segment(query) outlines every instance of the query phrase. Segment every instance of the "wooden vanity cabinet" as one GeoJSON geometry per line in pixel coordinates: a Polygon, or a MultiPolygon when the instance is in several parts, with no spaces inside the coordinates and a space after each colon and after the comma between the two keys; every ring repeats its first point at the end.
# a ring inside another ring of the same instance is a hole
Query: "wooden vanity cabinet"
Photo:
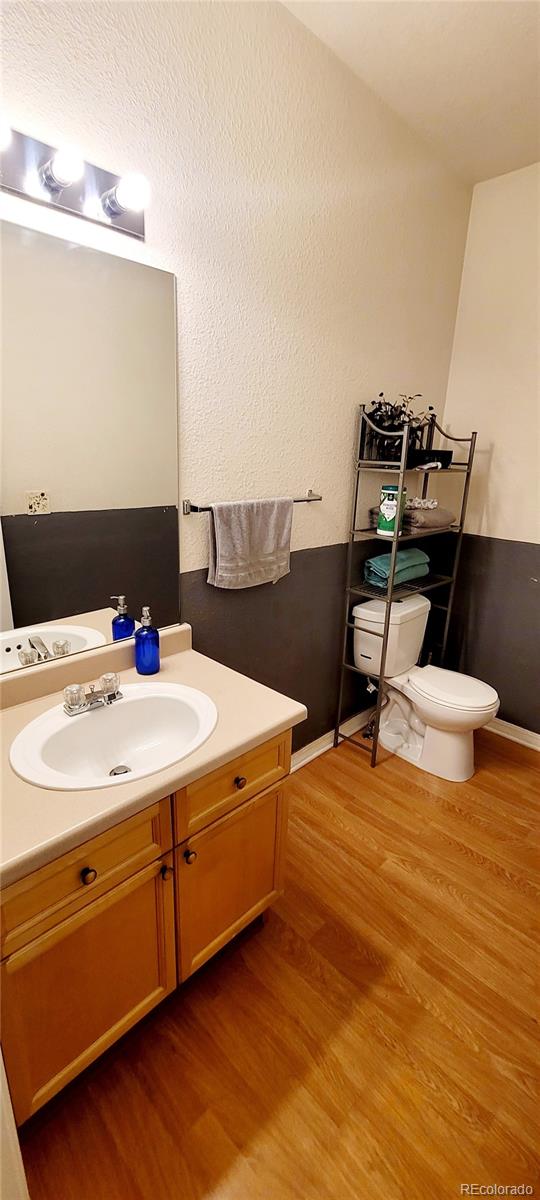
{"type": "Polygon", "coordinates": [[[169,796],[6,888],[1,899],[1,970],[2,1046],[16,1120],[21,1124],[123,1034],[189,975],[272,903],[282,891],[286,825],[286,800],[282,783],[290,768],[290,730],[237,758],[169,796]]]}
{"type": "Polygon", "coordinates": [[[16,1120],[19,1125],[122,1035],[176,986],[176,972],[172,856],[171,852],[124,881],[6,958],[2,964],[2,1046],[16,1120]]]}
{"type": "Polygon", "coordinates": [[[284,854],[287,816],[284,789],[279,787],[265,791],[181,844],[175,851],[179,980],[185,980],[227,942],[275,901],[283,889],[284,854]]]}
{"type": "Polygon", "coordinates": [[[173,825],[175,845],[181,844],[187,837],[202,830],[260,792],[281,781],[290,772],[291,752],[291,731],[289,730],[244,753],[208,774],[194,781],[176,792],[173,798],[173,825]]]}
{"type": "Polygon", "coordinates": [[[291,730],[248,751],[177,792],[173,798],[173,821],[175,852],[177,955],[180,981],[186,979],[243,928],[272,904],[282,892],[287,815],[287,803],[283,786],[275,786],[289,774],[291,755],[291,730]]]}
{"type": "Polygon", "coordinates": [[[5,957],[95,900],[102,894],[173,848],[170,796],[89,840],[5,889],[1,897],[0,917],[1,959],[5,957]]]}

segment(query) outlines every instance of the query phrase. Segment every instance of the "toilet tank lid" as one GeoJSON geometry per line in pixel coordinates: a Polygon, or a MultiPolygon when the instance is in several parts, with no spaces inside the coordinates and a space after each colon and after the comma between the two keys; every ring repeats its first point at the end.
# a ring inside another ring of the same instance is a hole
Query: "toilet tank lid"
{"type": "MultiPolygon", "coordinates": [[[[400,601],[393,601],[391,605],[390,625],[400,625],[418,617],[427,614],[430,608],[430,601],[422,595],[416,595],[400,601]]],[[[352,610],[355,625],[361,628],[370,625],[380,627],[384,624],[386,604],[384,600],[375,599],[355,605],[352,610]]]]}
{"type": "Polygon", "coordinates": [[[468,675],[429,665],[424,667],[414,667],[409,673],[409,683],[420,695],[443,703],[450,707],[475,711],[489,708],[498,701],[498,695],[495,689],[488,684],[468,675]]]}

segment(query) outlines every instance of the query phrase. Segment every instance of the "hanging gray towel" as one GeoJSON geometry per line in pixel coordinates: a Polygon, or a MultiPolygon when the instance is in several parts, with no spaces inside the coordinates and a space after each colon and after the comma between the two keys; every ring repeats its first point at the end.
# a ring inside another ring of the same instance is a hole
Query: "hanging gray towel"
{"type": "Polygon", "coordinates": [[[210,558],[207,582],[217,587],[232,589],[246,588],[270,582],[275,583],[290,572],[290,544],[293,508],[293,500],[289,498],[277,498],[265,500],[248,500],[211,505],[210,526],[210,558]]]}

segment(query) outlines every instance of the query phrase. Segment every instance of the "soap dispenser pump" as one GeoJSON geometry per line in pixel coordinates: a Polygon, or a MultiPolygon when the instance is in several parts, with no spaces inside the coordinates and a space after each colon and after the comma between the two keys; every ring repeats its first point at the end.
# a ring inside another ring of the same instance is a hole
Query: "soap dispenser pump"
{"type": "Polygon", "coordinates": [[[159,633],[158,629],[152,625],[149,606],[142,606],[141,627],[135,632],[135,662],[137,673],[145,675],[151,675],[159,672],[160,666],[159,633]]]}
{"type": "Polygon", "coordinates": [[[117,601],[117,614],[112,621],[112,631],[113,641],[124,639],[133,635],[135,628],[135,622],[133,618],[128,615],[128,609],[125,595],[110,596],[110,599],[117,601]]]}

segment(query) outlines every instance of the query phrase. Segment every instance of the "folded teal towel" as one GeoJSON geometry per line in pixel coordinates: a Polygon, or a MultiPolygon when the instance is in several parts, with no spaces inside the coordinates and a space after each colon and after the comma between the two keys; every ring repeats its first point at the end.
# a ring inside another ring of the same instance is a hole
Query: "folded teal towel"
{"type": "MultiPolygon", "coordinates": [[[[397,551],[394,586],[429,574],[429,556],[424,552],[414,548],[397,551]]],[[[375,586],[383,588],[387,587],[390,569],[391,555],[386,554],[367,560],[364,565],[364,575],[365,581],[375,586]]]]}
{"type": "MultiPolygon", "coordinates": [[[[404,568],[400,571],[396,571],[394,578],[394,586],[407,583],[415,579],[423,577],[429,574],[429,567],[425,564],[419,564],[408,568],[404,568]]],[[[367,570],[365,572],[365,581],[370,584],[380,588],[386,590],[388,583],[388,577],[382,577],[374,572],[367,570]]]]}

